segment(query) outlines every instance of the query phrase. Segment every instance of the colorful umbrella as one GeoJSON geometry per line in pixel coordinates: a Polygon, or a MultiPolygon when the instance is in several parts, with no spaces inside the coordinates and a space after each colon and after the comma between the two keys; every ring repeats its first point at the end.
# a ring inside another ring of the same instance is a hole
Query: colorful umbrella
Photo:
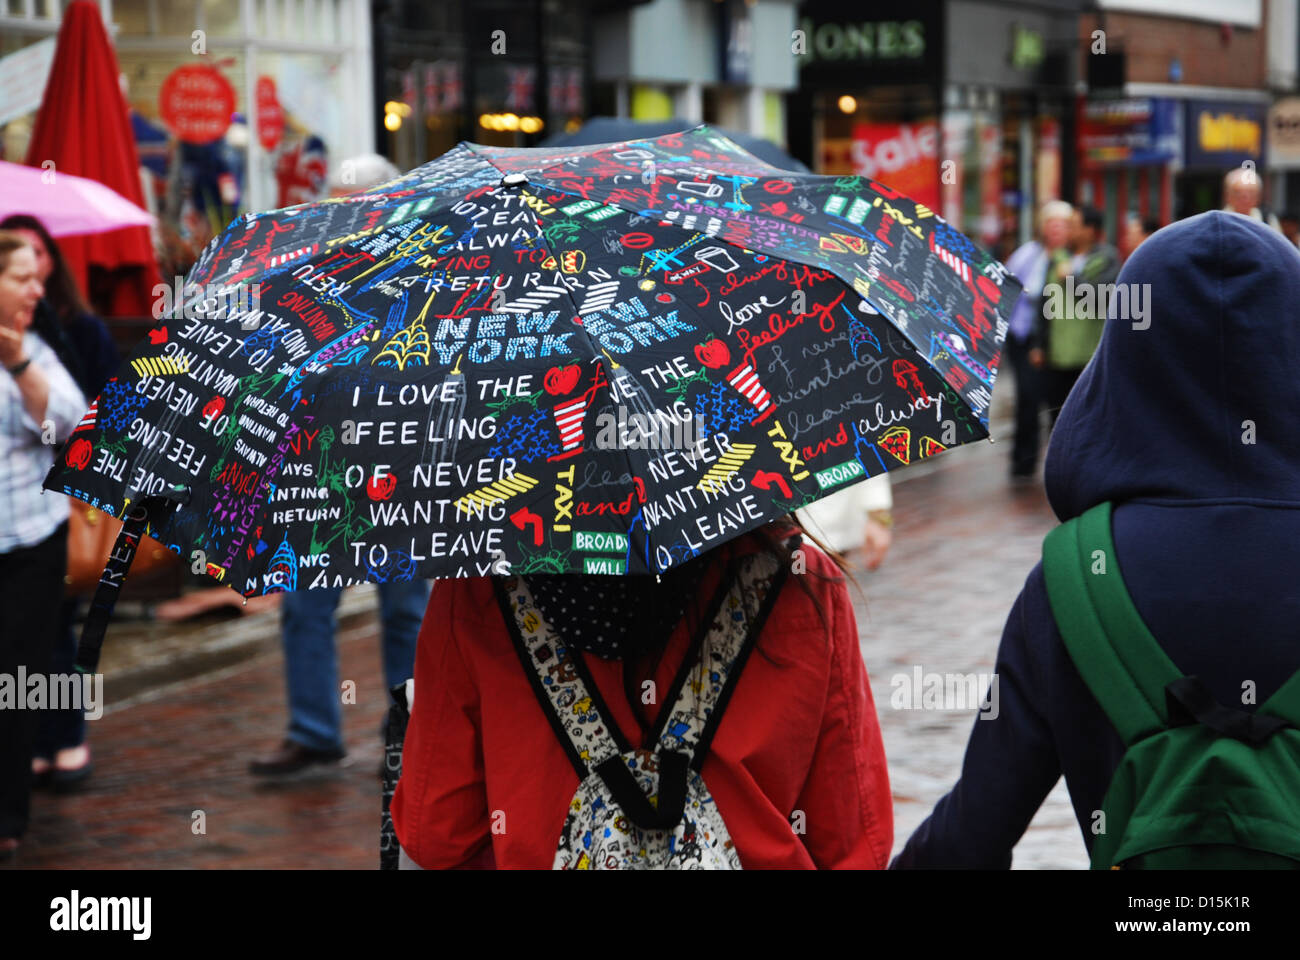
{"type": "Polygon", "coordinates": [[[0,218],[19,213],[37,216],[54,237],[97,233],[119,229],[128,226],[149,226],[155,219],[146,211],[99,182],[70,174],[0,161],[0,218]]]}
{"type": "Polygon", "coordinates": [[[150,533],[244,595],[409,578],[540,572],[655,573],[845,486],[987,435],[987,412],[1008,316],[1021,288],[999,263],[932,212],[865,178],[789,174],[766,166],[706,127],[652,140],[574,150],[514,150],[462,144],[439,159],[369,192],[238,219],[206,249],[188,278],[195,286],[108,385],[45,482],[128,520],[122,537],[150,533]]]}

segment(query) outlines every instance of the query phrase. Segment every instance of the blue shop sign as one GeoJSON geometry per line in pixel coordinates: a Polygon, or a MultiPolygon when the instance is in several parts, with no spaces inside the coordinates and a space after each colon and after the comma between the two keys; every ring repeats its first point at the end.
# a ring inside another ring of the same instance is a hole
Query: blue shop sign
{"type": "Polygon", "coordinates": [[[1084,165],[1099,167],[1161,165],[1179,158],[1181,145],[1180,102],[1172,99],[1145,97],[1110,100],[1095,100],[1084,103],[1079,131],[1080,150],[1084,165]]]}

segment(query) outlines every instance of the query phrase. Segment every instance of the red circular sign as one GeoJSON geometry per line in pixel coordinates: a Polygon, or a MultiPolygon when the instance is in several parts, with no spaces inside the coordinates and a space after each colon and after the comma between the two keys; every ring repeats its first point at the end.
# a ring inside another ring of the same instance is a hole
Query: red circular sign
{"type": "Polygon", "coordinates": [[[258,78],[256,89],[257,123],[257,131],[259,142],[265,151],[273,152],[282,138],[285,123],[283,109],[279,102],[274,79],[269,76],[263,75],[258,78]]]}
{"type": "Polygon", "coordinates": [[[222,137],[229,126],[235,107],[235,91],[227,79],[214,67],[202,64],[179,66],[164,79],[159,96],[159,109],[162,120],[180,140],[193,144],[208,144],[222,137]]]}
{"type": "Polygon", "coordinates": [[[621,238],[621,242],[624,247],[637,250],[649,248],[653,244],[654,240],[653,236],[644,232],[634,232],[625,234],[621,238]]]}
{"type": "Polygon", "coordinates": [[[767,192],[774,194],[787,194],[793,191],[793,185],[790,181],[778,179],[765,181],[762,188],[767,192]]]}

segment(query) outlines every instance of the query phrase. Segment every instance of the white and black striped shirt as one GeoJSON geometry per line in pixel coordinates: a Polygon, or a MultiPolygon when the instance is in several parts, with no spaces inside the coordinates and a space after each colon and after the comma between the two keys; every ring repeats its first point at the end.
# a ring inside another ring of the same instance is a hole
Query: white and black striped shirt
{"type": "Polygon", "coordinates": [[[83,395],[54,352],[37,333],[29,330],[24,334],[24,354],[45,376],[50,387],[44,420],[53,425],[53,443],[43,442],[43,426],[32,418],[24,406],[19,386],[7,371],[0,371],[0,553],[8,553],[20,548],[34,546],[46,539],[68,518],[69,507],[66,495],[49,491],[42,493],[41,484],[53,464],[55,452],[78,424],[87,406],[83,395]]]}

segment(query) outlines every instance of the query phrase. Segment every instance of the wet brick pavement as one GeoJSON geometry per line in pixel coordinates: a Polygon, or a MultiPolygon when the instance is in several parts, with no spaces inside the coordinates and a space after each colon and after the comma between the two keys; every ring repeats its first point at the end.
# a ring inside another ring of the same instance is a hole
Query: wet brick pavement
{"type": "MultiPolygon", "coordinates": [[[[346,619],[339,633],[340,676],[357,682],[357,704],[343,707],[349,757],[341,765],[286,784],[260,784],[246,772],[247,761],[277,744],[285,724],[282,664],[274,643],[262,642],[251,658],[134,697],[89,725],[97,770],[83,793],[63,796],[39,793],[33,797],[33,821],[15,867],[124,868],[373,868],[377,864],[379,729],[384,706],[376,617],[371,613],[346,619]],[[192,830],[196,810],[206,816],[206,834],[192,830]]],[[[1003,621],[1053,522],[1040,486],[1011,489],[1006,478],[1006,445],[985,443],[958,449],[913,469],[895,489],[896,538],[882,570],[858,575],[866,596],[855,595],[865,657],[884,733],[896,805],[896,851],[955,780],[973,717],[972,711],[891,710],[890,677],[920,664],[927,672],[990,673],[1003,621]]],[[[1058,785],[1015,851],[1016,867],[1086,867],[1085,851],[1062,784],[1058,785]]],[[[251,630],[248,618],[230,623],[231,631],[251,630]]]]}
{"type": "MultiPolygon", "coordinates": [[[[918,468],[910,468],[894,489],[895,538],[889,554],[879,570],[857,574],[865,595],[853,592],[863,652],[882,729],[895,803],[895,855],[957,778],[975,715],[974,710],[907,710],[890,708],[891,677],[922,667],[923,673],[992,674],[1004,621],[1027,576],[1040,555],[1043,536],[1056,525],[1040,483],[1014,487],[1008,481],[1009,442],[983,443],[958,448],[918,468]]],[[[1013,854],[1013,868],[1087,868],[1086,850],[1062,779],[1042,806],[1013,854]]]]}

